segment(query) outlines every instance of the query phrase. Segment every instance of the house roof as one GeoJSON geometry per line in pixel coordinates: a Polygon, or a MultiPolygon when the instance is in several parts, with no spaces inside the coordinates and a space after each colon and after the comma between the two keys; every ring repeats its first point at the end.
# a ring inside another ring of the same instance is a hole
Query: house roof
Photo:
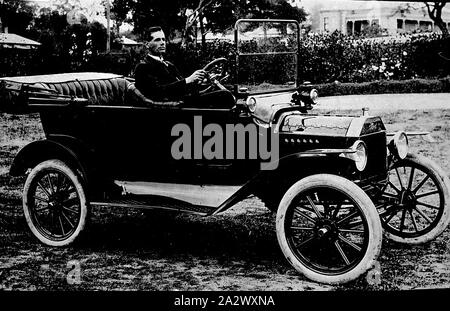
{"type": "Polygon", "coordinates": [[[0,33],[0,46],[10,48],[28,48],[36,47],[41,45],[39,42],[32,40],[26,38],[12,33],[0,33]]]}
{"type": "Polygon", "coordinates": [[[131,39],[127,38],[123,36],[117,41],[124,45],[141,45],[142,43],[135,41],[131,39]]]}

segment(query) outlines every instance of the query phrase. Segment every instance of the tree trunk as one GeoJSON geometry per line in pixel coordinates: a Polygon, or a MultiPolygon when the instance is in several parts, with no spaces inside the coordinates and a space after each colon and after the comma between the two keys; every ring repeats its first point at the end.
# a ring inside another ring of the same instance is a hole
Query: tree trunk
{"type": "Polygon", "coordinates": [[[116,34],[119,38],[120,36],[120,28],[122,24],[122,23],[121,21],[117,21],[116,19],[116,34]]]}
{"type": "Polygon", "coordinates": [[[442,19],[442,10],[445,5],[446,5],[447,1],[443,1],[439,2],[434,2],[434,4],[429,4],[428,2],[424,2],[427,8],[429,16],[433,21],[439,28],[441,30],[442,34],[445,38],[449,37],[449,31],[446,24],[442,19]]]}
{"type": "Polygon", "coordinates": [[[441,31],[443,35],[443,37],[448,38],[449,36],[449,31],[447,27],[446,23],[441,20],[441,22],[436,22],[437,25],[441,31]]]}
{"type": "Polygon", "coordinates": [[[203,14],[201,14],[199,15],[200,29],[201,37],[202,47],[203,51],[206,47],[206,37],[204,25],[203,20],[203,14]]]}

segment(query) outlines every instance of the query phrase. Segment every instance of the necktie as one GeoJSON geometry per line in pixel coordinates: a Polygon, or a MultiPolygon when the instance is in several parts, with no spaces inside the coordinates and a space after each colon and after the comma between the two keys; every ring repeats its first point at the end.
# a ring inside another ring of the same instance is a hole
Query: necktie
{"type": "Polygon", "coordinates": [[[168,66],[168,64],[161,56],[160,58],[161,62],[165,65],[168,66]]]}

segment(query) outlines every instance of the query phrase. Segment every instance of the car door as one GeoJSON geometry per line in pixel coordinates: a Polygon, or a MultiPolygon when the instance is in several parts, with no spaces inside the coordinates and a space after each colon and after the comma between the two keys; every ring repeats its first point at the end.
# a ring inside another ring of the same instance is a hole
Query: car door
{"type": "Polygon", "coordinates": [[[204,130],[208,125],[213,124],[215,128],[225,129],[227,125],[237,124],[244,120],[233,109],[213,109],[152,107],[107,107],[97,106],[90,109],[92,121],[102,125],[97,131],[94,145],[98,148],[97,153],[101,155],[102,163],[114,178],[122,180],[191,183],[197,184],[218,183],[240,183],[247,178],[247,173],[237,167],[247,167],[243,160],[228,159],[219,157],[211,158],[204,154],[204,144],[211,136],[203,137],[204,130]],[[188,143],[183,146],[190,149],[189,155],[185,152],[183,157],[177,152],[173,145],[189,131],[189,139],[182,138],[188,143]],[[186,129],[183,133],[176,130],[181,128],[186,129]]]}

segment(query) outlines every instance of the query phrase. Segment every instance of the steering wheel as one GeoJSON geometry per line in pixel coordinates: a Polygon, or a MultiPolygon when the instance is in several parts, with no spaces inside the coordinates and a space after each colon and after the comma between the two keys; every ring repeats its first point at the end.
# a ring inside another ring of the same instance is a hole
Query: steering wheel
{"type": "Polygon", "coordinates": [[[199,94],[203,94],[209,91],[215,87],[222,90],[227,90],[227,88],[220,83],[228,77],[226,70],[226,63],[228,62],[226,58],[217,58],[206,65],[203,69],[207,74],[207,78],[199,86],[205,87],[199,91],[199,94]]]}

